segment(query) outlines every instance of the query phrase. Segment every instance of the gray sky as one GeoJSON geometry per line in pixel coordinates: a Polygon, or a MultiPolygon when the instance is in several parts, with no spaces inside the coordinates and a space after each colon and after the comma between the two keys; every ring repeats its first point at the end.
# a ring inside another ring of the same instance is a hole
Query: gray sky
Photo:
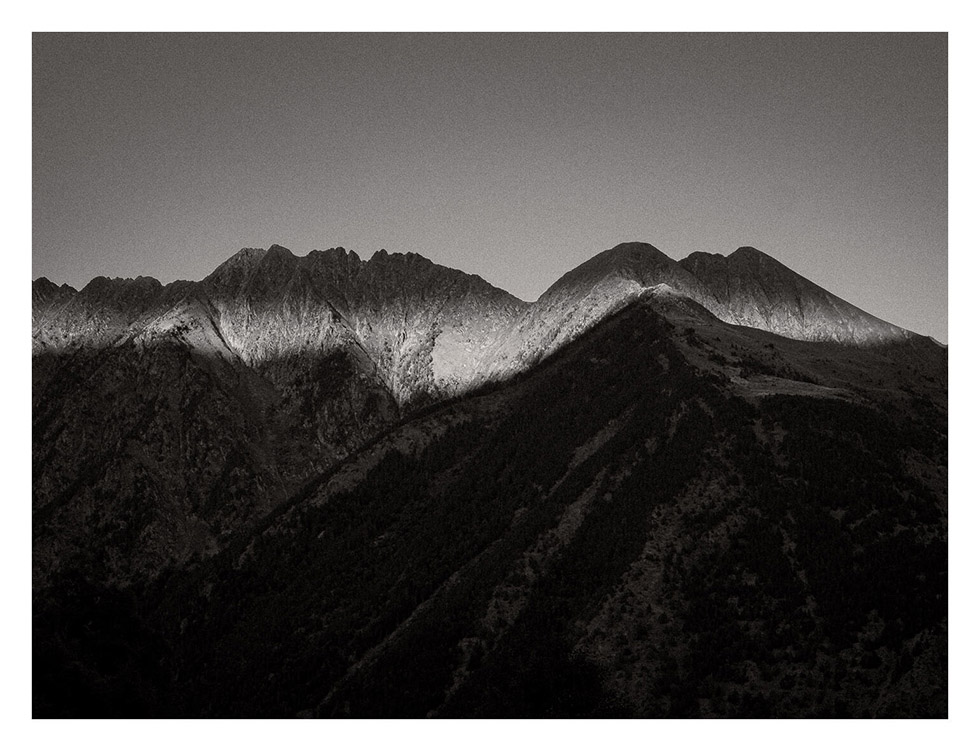
{"type": "Polygon", "coordinates": [[[677,260],[696,250],[725,253],[752,244],[836,294],[891,322],[947,341],[947,48],[945,35],[69,35],[33,35],[33,274],[81,287],[96,275],[200,279],[241,247],[280,243],[298,253],[341,245],[367,257],[377,249],[420,253],[439,263],[473,272],[525,299],[534,299],[560,275],[596,253],[625,240],[648,241],[677,260]]]}

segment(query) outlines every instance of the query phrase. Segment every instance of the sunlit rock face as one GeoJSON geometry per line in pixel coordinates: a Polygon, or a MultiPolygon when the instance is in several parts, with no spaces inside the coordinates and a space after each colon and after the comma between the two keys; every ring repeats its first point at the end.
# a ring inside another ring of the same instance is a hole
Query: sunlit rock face
{"type": "Polygon", "coordinates": [[[559,279],[536,303],[532,315],[558,324],[557,340],[568,338],[560,332],[567,328],[573,331],[608,312],[622,307],[643,289],[650,289],[662,284],[701,305],[724,322],[757,328],[789,338],[810,341],[832,341],[857,345],[879,344],[906,339],[911,333],[875,317],[823,289],[757,249],[743,246],[729,255],[694,253],[679,262],[674,261],[649,244],[633,242],[621,244],[594,257],[559,279]]]}
{"type": "Polygon", "coordinates": [[[695,253],[680,261],[680,265],[694,275],[709,295],[703,303],[723,321],[763,329],[789,338],[814,341],[835,341],[852,344],[878,344],[907,338],[910,333],[873,316],[821,288],[764,253],[750,247],[741,247],[726,257],[719,254],[695,253]]]}
{"type": "Polygon", "coordinates": [[[554,283],[494,345],[484,357],[483,370],[498,379],[525,369],[547,357],[607,316],[623,308],[653,288],[673,289],[701,303],[710,295],[689,272],[650,244],[633,242],[621,244],[601,253],[567,273],[554,283]]]}
{"type": "Polygon", "coordinates": [[[863,311],[810,282],[768,256],[752,248],[742,247],[728,256],[696,253],[677,263],[648,243],[633,242],[620,244],[597,255],[561,277],[534,303],[514,325],[487,348],[481,369],[489,380],[498,380],[521,371],[545,358],[604,318],[643,296],[670,294],[688,299],[701,313],[707,312],[724,322],[756,328],[789,338],[810,341],[832,341],[854,345],[880,344],[907,339],[910,334],[863,311]]]}
{"type": "Polygon", "coordinates": [[[337,309],[375,364],[398,403],[405,404],[451,396],[470,386],[477,376],[480,354],[526,307],[526,303],[472,275],[438,265],[416,254],[390,254],[381,250],[366,261],[358,261],[353,252],[341,261],[334,250],[321,254],[313,253],[300,260],[318,287],[329,290],[337,309]]]}
{"type": "Polygon", "coordinates": [[[220,326],[231,346],[249,363],[255,365],[299,353],[346,351],[365,375],[379,380],[399,404],[417,403],[455,395],[472,384],[478,372],[479,357],[493,339],[526,308],[526,304],[476,276],[440,266],[416,254],[390,254],[381,250],[366,261],[340,247],[299,257],[276,245],[268,251],[244,250],[217,269],[201,286],[218,311],[220,326]]]}
{"type": "Polygon", "coordinates": [[[102,347],[111,345],[127,334],[134,325],[147,322],[180,300],[194,284],[189,282],[177,282],[164,286],[155,279],[147,277],[128,279],[97,277],[78,292],[66,284],[58,287],[43,277],[32,284],[32,347],[35,352],[53,348],[102,347]]]}

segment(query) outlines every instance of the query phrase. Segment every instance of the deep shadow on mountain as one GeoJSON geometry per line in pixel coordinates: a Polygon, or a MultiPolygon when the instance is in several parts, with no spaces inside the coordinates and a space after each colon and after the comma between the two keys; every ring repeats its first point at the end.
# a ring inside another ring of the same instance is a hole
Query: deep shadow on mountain
{"type": "MultiPolygon", "coordinates": [[[[52,481],[51,498],[35,516],[35,556],[55,546],[54,565],[34,590],[34,716],[333,717],[934,717],[946,716],[946,352],[918,338],[865,349],[829,342],[801,342],[722,322],[671,296],[648,294],[624,307],[523,374],[384,421],[290,485],[279,462],[303,451],[278,447],[307,409],[258,409],[265,381],[226,362],[198,362],[179,352],[135,358],[101,354],[45,382],[46,364],[34,366],[46,390],[35,412],[35,430],[91,469],[66,468],[59,477],[89,477],[90,496],[52,481]],[[185,474],[188,491],[174,489],[170,530],[182,512],[206,525],[208,545],[136,571],[126,557],[138,556],[140,515],[159,515],[161,493],[129,477],[136,457],[150,480],[185,474]],[[54,404],[81,395],[101,383],[105,399],[134,383],[123,403],[92,401],[79,419],[67,421],[54,404]],[[192,382],[202,396],[191,410],[169,405],[164,382],[181,395],[192,382]],[[48,527],[60,504],[78,507],[59,527],[48,527]],[[137,537],[118,545],[101,536],[112,530],[137,537]],[[200,500],[201,487],[217,494],[212,508],[200,500]],[[184,446],[177,437],[189,429],[202,433],[184,446]]],[[[36,478],[50,475],[57,449],[35,463],[36,478]]]]}

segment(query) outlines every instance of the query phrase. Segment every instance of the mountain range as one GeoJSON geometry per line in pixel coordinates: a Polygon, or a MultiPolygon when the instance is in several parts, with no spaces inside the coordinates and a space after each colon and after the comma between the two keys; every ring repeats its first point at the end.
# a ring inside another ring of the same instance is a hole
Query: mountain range
{"type": "Polygon", "coordinates": [[[946,716],[946,348],[881,320],[834,296],[755,248],[742,247],[727,256],[697,253],[677,262],[646,243],[625,243],[600,253],[558,279],[536,302],[526,303],[478,278],[411,254],[376,253],[367,261],[340,247],[299,257],[282,247],[241,250],[199,282],[96,278],[79,291],[38,278],[32,296],[34,716],[355,717],[778,717],[946,716]]]}

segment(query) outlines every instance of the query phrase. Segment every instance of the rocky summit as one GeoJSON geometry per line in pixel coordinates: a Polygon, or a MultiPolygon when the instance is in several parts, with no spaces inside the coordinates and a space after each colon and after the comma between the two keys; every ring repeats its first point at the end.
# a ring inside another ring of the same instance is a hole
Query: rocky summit
{"type": "Polygon", "coordinates": [[[946,717],[947,708],[947,350],[933,341],[873,317],[752,248],[673,260],[648,243],[616,245],[563,275],[533,304],[416,254],[378,252],[365,259],[340,247],[299,256],[280,246],[239,251],[200,282],[97,278],[80,290],[39,278],[32,284],[34,717],[946,717]]]}

